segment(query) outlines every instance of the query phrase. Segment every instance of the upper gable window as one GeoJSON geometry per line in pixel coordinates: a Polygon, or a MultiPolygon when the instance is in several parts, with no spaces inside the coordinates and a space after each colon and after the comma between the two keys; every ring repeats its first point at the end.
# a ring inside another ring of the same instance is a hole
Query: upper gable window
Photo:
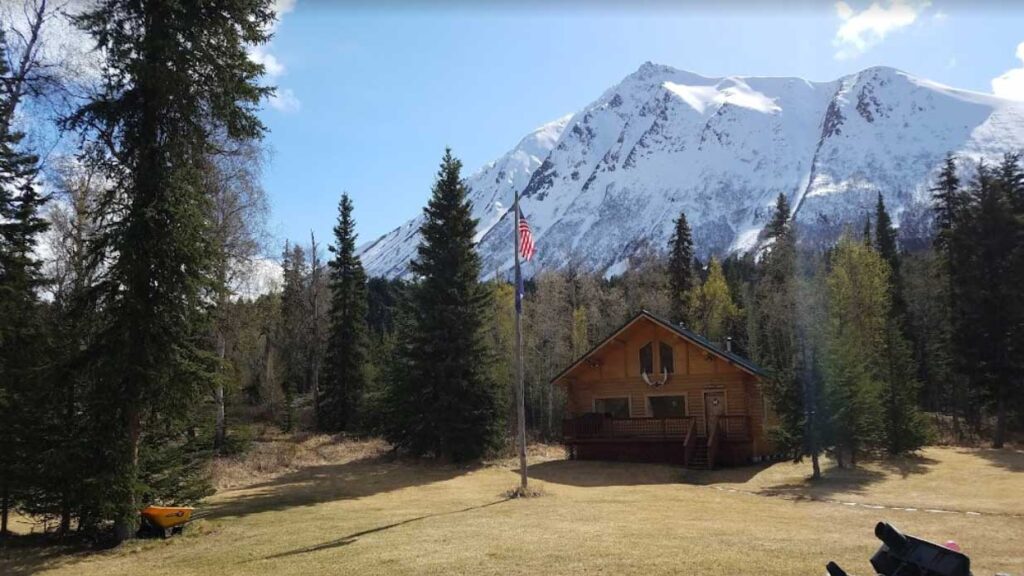
{"type": "Polygon", "coordinates": [[[670,344],[663,342],[659,342],[659,349],[661,372],[670,374],[674,373],[674,362],[673,349],[670,344]]]}
{"type": "Polygon", "coordinates": [[[641,373],[652,374],[654,365],[653,350],[653,343],[650,342],[641,347],[639,352],[640,368],[641,373]]]}

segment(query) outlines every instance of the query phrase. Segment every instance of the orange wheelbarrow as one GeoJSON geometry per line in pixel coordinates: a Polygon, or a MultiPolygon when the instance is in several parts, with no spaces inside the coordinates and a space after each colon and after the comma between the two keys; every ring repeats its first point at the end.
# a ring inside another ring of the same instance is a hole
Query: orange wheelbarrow
{"type": "Polygon", "coordinates": [[[174,534],[180,534],[185,526],[192,518],[194,507],[179,507],[149,506],[140,511],[142,520],[140,528],[140,535],[151,534],[167,538],[174,534]]]}

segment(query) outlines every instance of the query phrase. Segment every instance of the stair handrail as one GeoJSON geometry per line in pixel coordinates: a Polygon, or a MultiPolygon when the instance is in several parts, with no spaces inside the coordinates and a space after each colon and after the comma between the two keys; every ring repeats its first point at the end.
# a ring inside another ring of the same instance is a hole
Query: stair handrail
{"type": "Polygon", "coordinates": [[[690,418],[684,442],[684,466],[689,466],[692,459],[693,453],[696,447],[697,439],[697,435],[696,418],[690,418]]]}
{"type": "Polygon", "coordinates": [[[711,422],[708,430],[707,457],[708,469],[714,469],[719,442],[721,423],[719,416],[715,416],[711,422]]]}

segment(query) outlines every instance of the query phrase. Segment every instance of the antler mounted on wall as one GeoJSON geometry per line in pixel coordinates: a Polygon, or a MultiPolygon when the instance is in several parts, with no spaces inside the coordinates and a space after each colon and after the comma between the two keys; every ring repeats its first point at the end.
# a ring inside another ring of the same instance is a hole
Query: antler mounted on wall
{"type": "Polygon", "coordinates": [[[647,373],[642,371],[642,377],[646,384],[652,387],[656,388],[662,386],[667,383],[669,378],[669,374],[666,368],[663,368],[661,379],[652,381],[647,373]]]}

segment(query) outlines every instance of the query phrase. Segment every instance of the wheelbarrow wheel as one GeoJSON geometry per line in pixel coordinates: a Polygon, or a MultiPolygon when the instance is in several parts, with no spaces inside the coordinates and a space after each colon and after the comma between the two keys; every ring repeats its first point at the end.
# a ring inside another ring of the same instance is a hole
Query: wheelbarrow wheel
{"type": "Polygon", "coordinates": [[[174,531],[174,529],[169,527],[168,528],[164,528],[162,532],[162,536],[165,540],[166,539],[171,537],[174,531]]]}

